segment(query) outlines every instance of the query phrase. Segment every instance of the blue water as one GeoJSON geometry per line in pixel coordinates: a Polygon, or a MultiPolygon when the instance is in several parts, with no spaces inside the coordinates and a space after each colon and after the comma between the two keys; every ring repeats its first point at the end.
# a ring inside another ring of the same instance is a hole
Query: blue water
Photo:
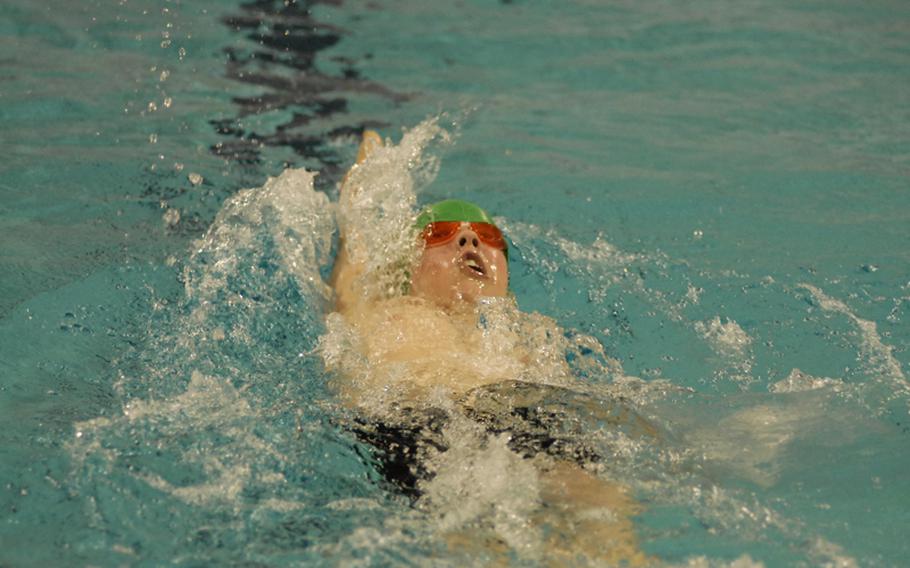
{"type": "Polygon", "coordinates": [[[909,192],[910,7],[900,2],[599,3],[491,2],[389,3],[43,2],[10,1],[0,8],[0,564],[13,566],[159,564],[464,564],[432,529],[434,516],[384,485],[368,448],[348,431],[316,351],[326,306],[322,291],[288,266],[288,238],[317,259],[331,253],[307,214],[322,203],[263,189],[241,204],[230,201],[243,188],[257,188],[290,166],[319,171],[315,187],[333,199],[364,126],[393,139],[433,115],[455,138],[428,149],[441,166],[434,182],[419,187],[422,202],[455,195],[478,201],[499,216],[512,242],[512,286],[521,310],[551,316],[568,332],[597,338],[623,372],[584,377],[595,384],[615,386],[668,435],[655,446],[611,445],[610,474],[628,483],[644,506],[635,524],[643,550],[667,565],[901,565],[908,556],[910,360],[910,196],[909,192]]]}

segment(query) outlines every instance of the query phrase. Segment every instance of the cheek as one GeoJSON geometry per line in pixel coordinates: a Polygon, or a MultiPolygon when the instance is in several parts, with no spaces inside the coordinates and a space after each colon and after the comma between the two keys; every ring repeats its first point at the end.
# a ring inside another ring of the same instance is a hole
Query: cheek
{"type": "Polygon", "coordinates": [[[502,252],[491,248],[488,257],[491,261],[495,276],[494,284],[487,291],[492,295],[505,295],[508,290],[509,275],[508,262],[502,252]]]}
{"type": "Polygon", "coordinates": [[[496,272],[497,279],[499,280],[508,281],[508,262],[502,252],[491,247],[486,250],[487,256],[496,272]]]}
{"type": "Polygon", "coordinates": [[[508,263],[503,256],[496,261],[497,275],[497,285],[501,286],[503,294],[508,289],[509,279],[508,263]]]}
{"type": "Polygon", "coordinates": [[[425,273],[439,273],[448,271],[452,265],[451,255],[447,254],[445,250],[441,248],[433,248],[425,251],[421,259],[419,269],[425,273]]]}
{"type": "Polygon", "coordinates": [[[423,254],[419,263],[416,268],[412,277],[412,282],[418,286],[426,286],[431,285],[437,281],[446,277],[452,268],[452,263],[450,258],[442,250],[434,249],[427,249],[423,254]]]}

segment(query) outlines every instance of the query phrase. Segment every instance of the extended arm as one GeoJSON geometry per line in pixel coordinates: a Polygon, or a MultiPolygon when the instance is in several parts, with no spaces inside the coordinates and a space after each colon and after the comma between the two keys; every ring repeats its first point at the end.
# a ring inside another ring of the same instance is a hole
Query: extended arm
{"type": "MultiPolygon", "coordinates": [[[[330,284],[335,292],[335,310],[344,313],[350,309],[357,303],[359,298],[355,289],[355,282],[364,269],[361,265],[351,262],[349,256],[346,245],[347,236],[343,231],[339,238],[339,246],[330,280],[330,284]]],[[[364,162],[375,150],[383,145],[382,139],[377,132],[370,130],[364,130],[357,157],[355,166],[364,162]]],[[[349,190],[347,183],[353,169],[348,172],[342,182],[341,189],[342,195],[349,190]]]]}

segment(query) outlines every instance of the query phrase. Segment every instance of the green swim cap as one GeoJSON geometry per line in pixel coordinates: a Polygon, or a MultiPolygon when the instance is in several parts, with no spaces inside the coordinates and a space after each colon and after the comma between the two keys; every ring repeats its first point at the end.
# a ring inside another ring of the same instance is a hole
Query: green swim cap
{"type": "Polygon", "coordinates": [[[439,221],[447,221],[480,222],[484,223],[495,224],[490,216],[483,209],[472,203],[463,200],[453,199],[448,199],[436,203],[427,207],[418,217],[415,223],[416,229],[422,229],[431,223],[439,221]]]}

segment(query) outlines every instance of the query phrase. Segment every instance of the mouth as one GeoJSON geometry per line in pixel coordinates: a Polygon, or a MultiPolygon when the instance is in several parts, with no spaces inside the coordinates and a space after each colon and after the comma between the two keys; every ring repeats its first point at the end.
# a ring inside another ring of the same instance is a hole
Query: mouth
{"type": "Polygon", "coordinates": [[[462,270],[470,276],[477,278],[486,278],[488,270],[483,258],[477,252],[466,252],[461,258],[461,263],[462,270]]]}

